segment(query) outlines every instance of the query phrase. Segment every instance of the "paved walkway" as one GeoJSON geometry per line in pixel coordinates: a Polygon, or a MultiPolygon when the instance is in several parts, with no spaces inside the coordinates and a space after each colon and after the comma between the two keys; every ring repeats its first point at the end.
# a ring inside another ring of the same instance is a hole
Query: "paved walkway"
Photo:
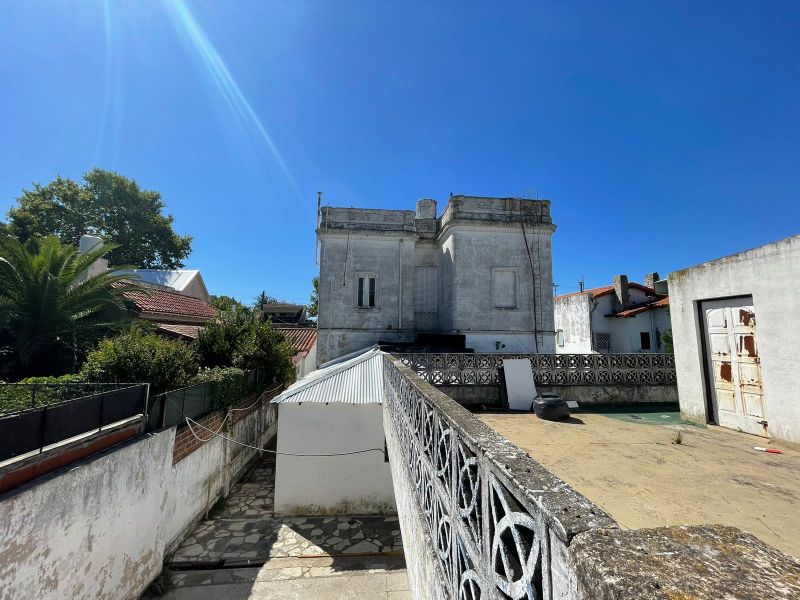
{"type": "Polygon", "coordinates": [[[671,412],[600,414],[579,409],[567,422],[544,421],[529,413],[477,413],[482,420],[520,447],[530,452],[532,457],[587,497],[607,510],[623,527],[634,528],[707,523],[732,525],[755,535],[767,543],[795,557],[800,557],[800,451],[785,447],[782,454],[769,454],[755,451],[753,446],[775,446],[766,439],[717,427],[698,427],[680,423],[671,412]]]}
{"type": "Polygon", "coordinates": [[[212,513],[209,519],[200,523],[173,555],[162,579],[166,592],[160,597],[170,600],[242,599],[259,600],[270,598],[332,598],[401,600],[411,598],[405,569],[399,525],[396,517],[364,516],[325,517],[321,516],[281,518],[273,516],[274,480],[274,457],[268,454],[212,513]]]}

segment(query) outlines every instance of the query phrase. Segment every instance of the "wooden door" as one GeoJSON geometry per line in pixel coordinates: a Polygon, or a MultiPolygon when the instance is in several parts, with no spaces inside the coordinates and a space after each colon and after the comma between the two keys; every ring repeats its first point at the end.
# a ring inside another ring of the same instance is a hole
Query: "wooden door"
{"type": "Polygon", "coordinates": [[[751,297],[702,302],[702,312],[705,318],[706,338],[706,352],[711,382],[711,396],[714,421],[719,425],[763,436],[768,435],[760,362],[758,355],[756,316],[751,297]]]}

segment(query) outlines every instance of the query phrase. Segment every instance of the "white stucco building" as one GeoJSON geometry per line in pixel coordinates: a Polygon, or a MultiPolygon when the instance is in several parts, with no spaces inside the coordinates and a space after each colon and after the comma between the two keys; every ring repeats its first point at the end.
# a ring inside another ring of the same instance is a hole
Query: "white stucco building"
{"type": "Polygon", "coordinates": [[[797,283],[800,279],[800,234],[771,244],[670,273],[669,284],[673,337],[681,412],[684,417],[800,444],[800,379],[797,375],[800,362],[800,297],[797,292],[797,283]]]}
{"type": "Polygon", "coordinates": [[[456,334],[465,338],[465,346],[483,352],[554,352],[553,327],[551,238],[555,228],[550,217],[550,202],[546,200],[452,196],[442,215],[438,217],[435,200],[419,200],[415,211],[322,207],[317,235],[320,244],[319,329],[318,358],[321,363],[379,342],[414,342],[419,334],[456,334]]]}
{"type": "Polygon", "coordinates": [[[665,295],[657,294],[653,288],[654,283],[658,278],[657,272],[646,276],[646,285],[630,282],[625,274],[614,277],[613,284],[558,296],[554,300],[554,318],[556,333],[556,353],[616,353],[663,352],[662,335],[671,328],[669,310],[669,298],[665,295]]]}
{"type": "Polygon", "coordinates": [[[385,443],[383,424],[383,355],[378,349],[368,349],[357,355],[317,370],[295,383],[273,401],[278,407],[278,423],[275,492],[275,514],[365,514],[395,512],[394,493],[389,465],[384,453],[385,443]],[[330,454],[335,456],[306,456],[310,455],[330,454]]]}

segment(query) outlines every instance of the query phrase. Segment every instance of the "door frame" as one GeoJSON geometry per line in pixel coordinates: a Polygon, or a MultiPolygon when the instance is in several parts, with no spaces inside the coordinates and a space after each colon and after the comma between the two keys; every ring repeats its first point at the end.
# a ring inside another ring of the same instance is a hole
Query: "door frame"
{"type": "Polygon", "coordinates": [[[747,299],[752,299],[755,307],[755,302],[752,294],[738,294],[729,296],[702,298],[694,301],[697,321],[699,325],[698,331],[701,351],[700,356],[702,367],[704,382],[703,388],[705,396],[706,420],[706,424],[721,425],[715,420],[712,391],[712,374],[709,367],[709,350],[707,342],[707,332],[705,314],[703,308],[703,303],[717,301],[747,299]]]}

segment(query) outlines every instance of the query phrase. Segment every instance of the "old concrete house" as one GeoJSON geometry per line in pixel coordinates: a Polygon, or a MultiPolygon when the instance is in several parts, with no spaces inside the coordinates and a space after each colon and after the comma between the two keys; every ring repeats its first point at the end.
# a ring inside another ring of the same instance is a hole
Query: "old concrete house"
{"type": "Polygon", "coordinates": [[[797,283],[800,279],[800,234],[771,244],[670,273],[669,282],[678,390],[682,415],[687,418],[800,444],[800,380],[797,375],[800,358],[800,297],[797,292],[797,283]]]}
{"type": "Polygon", "coordinates": [[[550,216],[550,202],[546,200],[452,196],[442,215],[437,217],[436,200],[419,200],[415,211],[322,207],[317,234],[320,246],[319,327],[318,356],[319,364],[380,342],[414,342],[419,334],[460,334],[468,347],[487,352],[554,352],[552,292],[551,238],[555,229],[550,216]]]}
{"type": "Polygon", "coordinates": [[[662,334],[671,328],[669,312],[669,297],[655,292],[654,288],[658,273],[652,273],[647,276],[645,285],[629,282],[626,275],[619,275],[613,278],[613,284],[558,296],[554,300],[554,315],[556,334],[556,353],[614,353],[663,352],[662,334]]]}

